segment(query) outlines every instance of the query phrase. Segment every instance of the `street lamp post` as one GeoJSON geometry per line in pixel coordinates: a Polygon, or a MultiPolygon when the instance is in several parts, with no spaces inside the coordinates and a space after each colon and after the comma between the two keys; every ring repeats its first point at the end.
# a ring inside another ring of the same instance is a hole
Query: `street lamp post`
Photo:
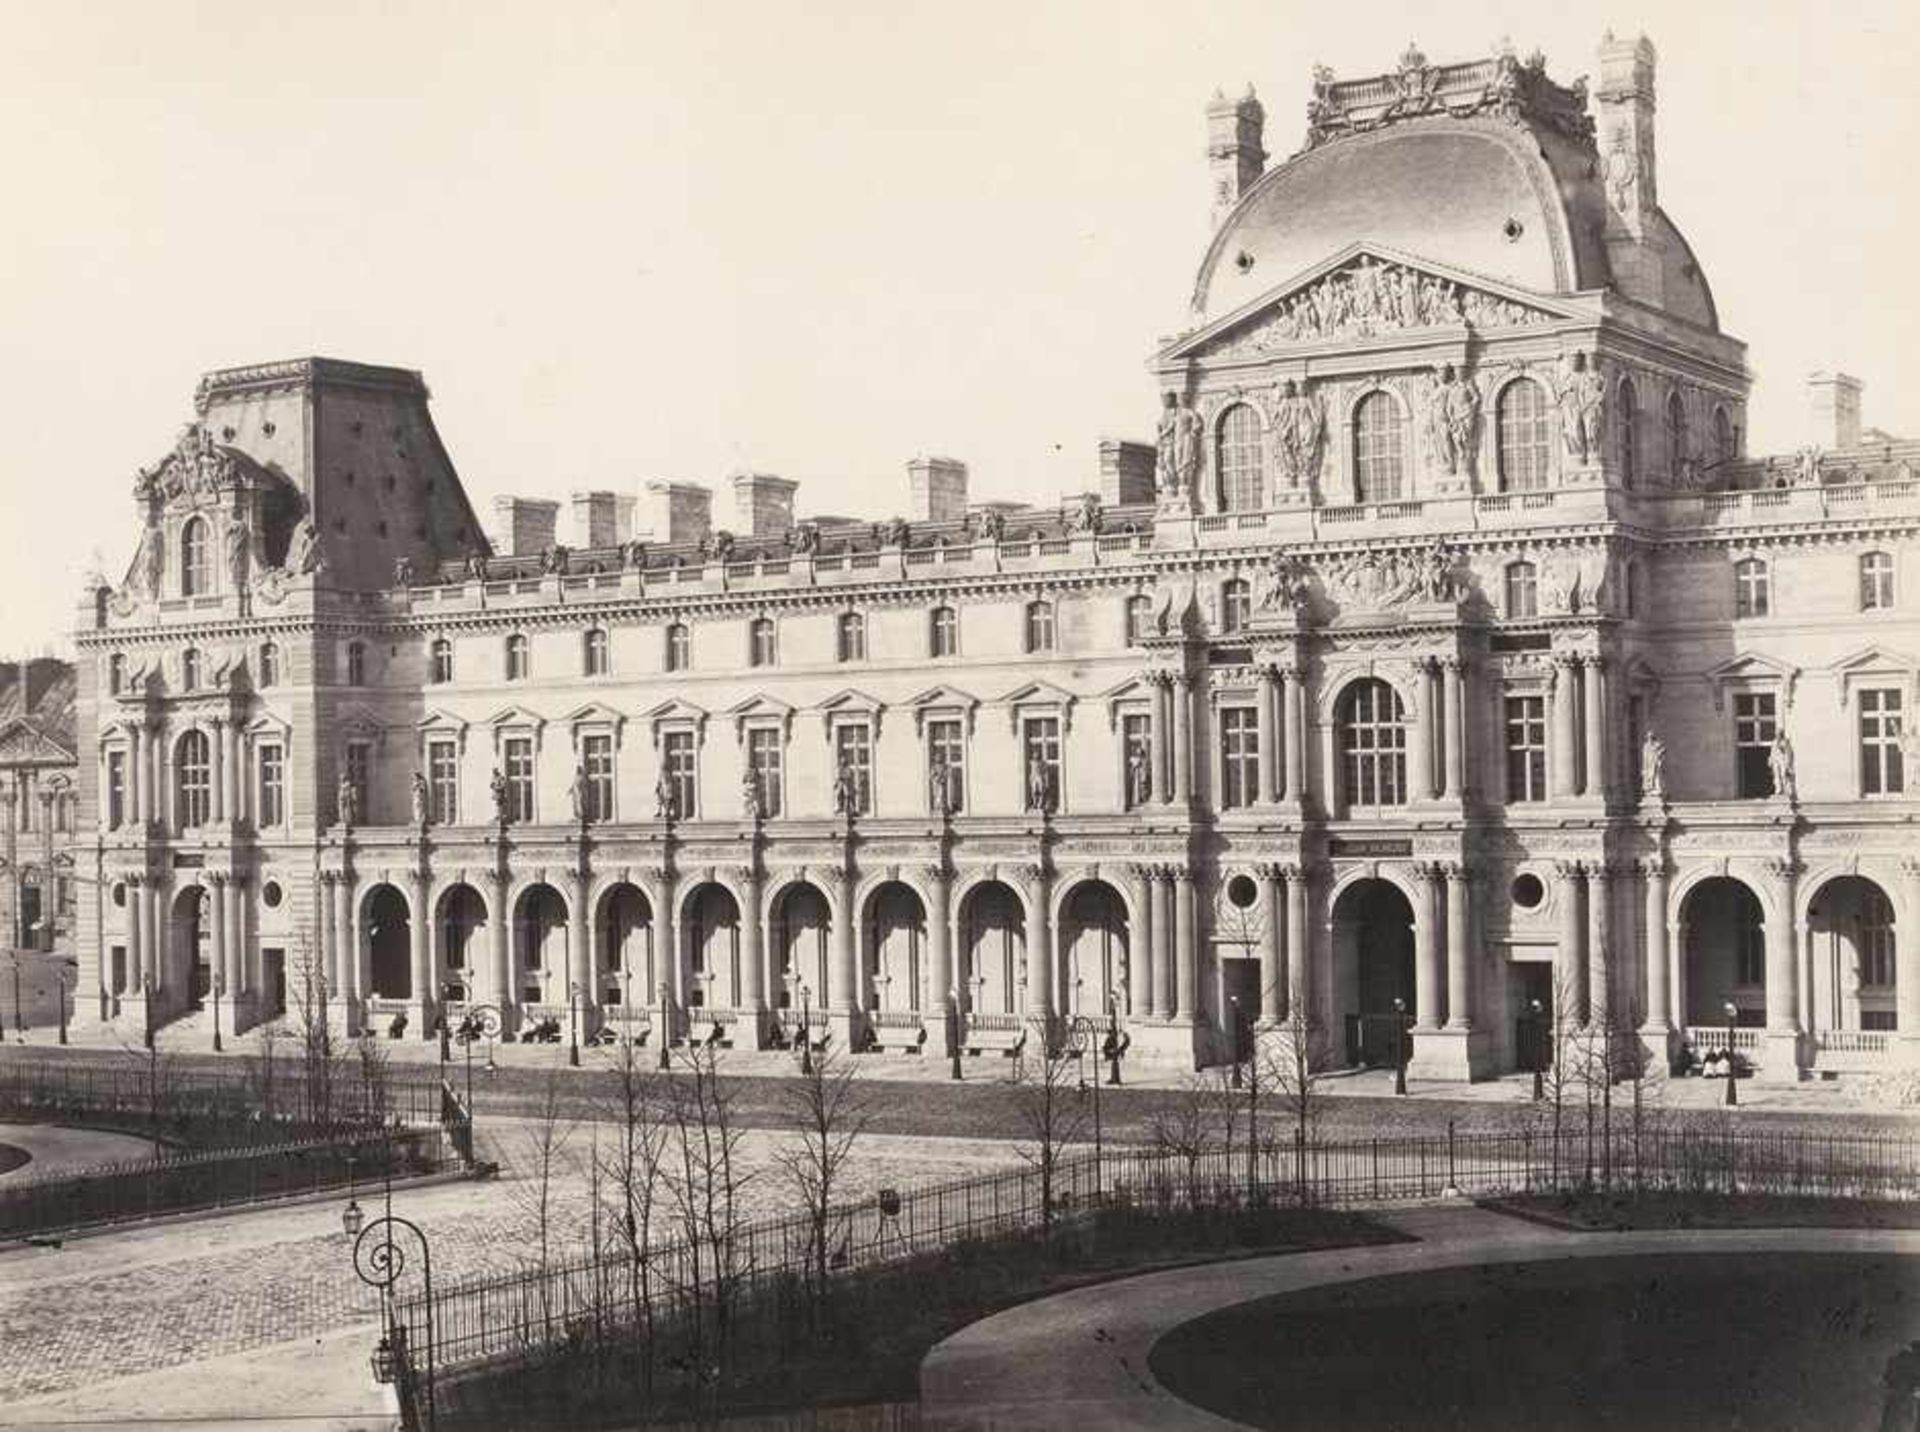
{"type": "Polygon", "coordinates": [[[1546,1061],[1546,1042],[1542,1037],[1545,1028],[1543,1007],[1540,1000],[1534,999],[1530,1003],[1533,1046],[1530,1061],[1533,1079],[1532,1098],[1536,1103],[1544,1100],[1544,1073],[1546,1061]]]}
{"type": "Polygon", "coordinates": [[[12,984],[16,1034],[19,1042],[24,1044],[26,1031],[21,990],[21,975],[19,959],[17,953],[11,961],[12,971],[12,984]]]}
{"type": "Polygon", "coordinates": [[[224,981],[222,973],[218,968],[211,973],[210,983],[213,1007],[212,1047],[214,1052],[218,1053],[223,1051],[222,1034],[220,1024],[220,997],[224,988],[224,981]]]}
{"type": "Polygon", "coordinates": [[[425,1300],[426,1344],[427,1427],[437,1428],[436,1385],[436,1356],[430,1246],[424,1231],[413,1221],[393,1215],[391,1197],[391,1148],[386,1165],[384,1213],[369,1223],[353,1197],[342,1213],[343,1231],[354,1241],[352,1257],[355,1272],[365,1284],[381,1289],[387,1329],[374,1356],[374,1374],[382,1381],[392,1381],[395,1361],[405,1353],[405,1334],[396,1316],[394,1288],[406,1268],[406,1246],[394,1240],[396,1231],[410,1234],[420,1250],[425,1300]]]}
{"type": "Polygon", "coordinates": [[[1739,1012],[1737,1006],[1729,1000],[1723,1007],[1727,1018],[1726,1081],[1724,1104],[1730,1108],[1738,1105],[1737,1086],[1737,1064],[1734,1049],[1735,1030],[1739,1012]]]}
{"type": "Polygon", "coordinates": [[[812,1047],[810,1017],[810,989],[804,980],[798,985],[802,1003],[801,1038],[802,1044],[801,1073],[810,1077],[813,1073],[812,1047]]]}
{"type": "MultiPolygon", "coordinates": [[[[63,1046],[68,1045],[67,994],[67,969],[63,962],[56,969],[59,1023],[58,1043],[63,1046]]],[[[75,985],[77,989],[77,974],[75,985]]]]}
{"type": "Polygon", "coordinates": [[[1118,995],[1110,992],[1108,998],[1108,1028],[1103,1053],[1109,1064],[1108,1083],[1114,1086],[1121,1085],[1120,1062],[1125,1046],[1118,1016],[1118,995]]]}
{"type": "Polygon", "coordinates": [[[963,1032],[963,1016],[960,1006],[958,988],[949,990],[946,1026],[946,1037],[951,1065],[950,1079],[957,1082],[963,1080],[962,1055],[961,1051],[963,1032]]]}
{"type": "Polygon", "coordinates": [[[578,1034],[578,1008],[581,995],[581,990],[577,981],[569,984],[569,1066],[577,1069],[580,1065],[578,1034]]]}
{"type": "Polygon", "coordinates": [[[439,1030],[440,1062],[443,1066],[451,1062],[451,1029],[447,1014],[455,984],[450,980],[443,983],[441,990],[441,1007],[438,1018],[439,1030]]]}
{"type": "Polygon", "coordinates": [[[1407,1054],[1405,1003],[1403,999],[1397,997],[1393,1000],[1394,1028],[1395,1096],[1403,1096],[1407,1094],[1406,1074],[1407,1054]]]}
{"type": "Polygon", "coordinates": [[[1232,1061],[1230,1081],[1232,1089],[1238,1090],[1243,1087],[1241,1064],[1243,1055],[1242,1046],[1242,1028],[1239,996],[1233,994],[1229,999],[1232,1043],[1231,1054],[1232,1061]]]}
{"type": "Polygon", "coordinates": [[[1069,1025],[1070,1051],[1074,1054],[1079,1071],[1079,1087],[1082,1093],[1091,1090],[1094,1131],[1094,1169],[1096,1198],[1103,1187],[1102,1170],[1103,1140],[1100,1100],[1100,1081],[1097,1061],[1098,1051],[1093,1042],[1098,1030],[1097,1022],[1084,1015],[1074,1015],[1069,1025]],[[1085,1063],[1088,1053],[1095,1054],[1096,1061],[1092,1079],[1087,1078],[1085,1063]]]}
{"type": "MultiPolygon", "coordinates": [[[[473,1043],[483,1037],[491,1041],[502,1025],[498,1008],[483,1004],[469,1007],[463,1016],[458,1036],[465,1049],[465,1079],[468,1114],[470,1118],[473,1111],[471,1054],[473,1043]]],[[[490,1041],[487,1068],[490,1072],[494,1068],[490,1041]]]]}
{"type": "Polygon", "coordinates": [[[153,990],[154,986],[151,971],[142,971],[141,984],[143,999],[144,1031],[144,1046],[150,1050],[154,1047],[153,990]]]}
{"type": "Polygon", "coordinates": [[[658,1068],[663,1071],[670,1069],[671,1015],[668,984],[663,979],[658,986],[659,1009],[658,1034],[658,1068]]]}

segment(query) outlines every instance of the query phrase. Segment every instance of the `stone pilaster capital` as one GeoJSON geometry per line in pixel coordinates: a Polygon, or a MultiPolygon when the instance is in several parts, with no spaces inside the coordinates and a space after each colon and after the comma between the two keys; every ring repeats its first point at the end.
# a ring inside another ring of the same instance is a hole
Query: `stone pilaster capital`
{"type": "Polygon", "coordinates": [[[663,891],[671,888],[674,881],[674,870],[668,866],[658,866],[650,868],[645,871],[645,876],[649,883],[657,890],[663,891]]]}
{"type": "Polygon", "coordinates": [[[1280,879],[1290,884],[1302,883],[1307,877],[1309,868],[1297,862],[1280,862],[1273,867],[1280,879]]]}
{"type": "Polygon", "coordinates": [[[138,871],[129,871],[122,877],[128,888],[137,891],[146,884],[146,876],[144,872],[138,871]]]}
{"type": "Polygon", "coordinates": [[[1554,868],[1557,875],[1561,880],[1570,882],[1583,878],[1587,872],[1586,863],[1577,859],[1563,859],[1555,862],[1554,868]]]}
{"type": "Polygon", "coordinates": [[[1167,867],[1168,878],[1177,885],[1182,884],[1192,885],[1194,881],[1194,873],[1189,866],[1182,864],[1174,864],[1167,867]]]}
{"type": "Polygon", "coordinates": [[[224,889],[229,878],[228,871],[213,869],[204,872],[204,879],[217,890],[224,889]]]}
{"type": "Polygon", "coordinates": [[[1634,870],[1643,878],[1649,880],[1665,879],[1670,874],[1670,867],[1664,856],[1642,856],[1634,861],[1634,870]]]}
{"type": "Polygon", "coordinates": [[[757,885],[760,879],[760,872],[756,863],[750,863],[731,868],[730,872],[731,878],[741,889],[750,889],[757,885]]]}
{"type": "Polygon", "coordinates": [[[1606,859],[1601,859],[1588,862],[1586,867],[1589,881],[1603,885],[1611,881],[1621,870],[1619,863],[1606,859]]]}
{"type": "Polygon", "coordinates": [[[1909,879],[1920,879],[1920,856],[1910,856],[1903,858],[1901,864],[1901,870],[1909,879]]]}
{"type": "Polygon", "coordinates": [[[922,866],[920,873],[925,884],[932,888],[942,888],[950,885],[955,873],[950,865],[943,861],[922,866]]]}
{"type": "Polygon", "coordinates": [[[1445,880],[1450,884],[1462,884],[1471,880],[1474,876],[1475,872],[1471,864],[1465,861],[1446,861],[1441,863],[1441,872],[1445,880]]]}
{"type": "Polygon", "coordinates": [[[1149,863],[1131,863],[1126,868],[1126,872],[1129,879],[1135,882],[1150,882],[1155,876],[1155,867],[1149,863]]]}
{"type": "Polygon", "coordinates": [[[1551,663],[1556,672],[1569,672],[1577,666],[1582,660],[1580,654],[1571,651],[1557,650],[1551,653],[1551,663]]]}
{"type": "Polygon", "coordinates": [[[1442,656],[1437,659],[1440,667],[1448,676],[1459,677],[1464,675],[1468,667],[1467,659],[1455,654],[1442,656]]]}
{"type": "Polygon", "coordinates": [[[1765,863],[1766,872],[1775,881],[1784,884],[1790,884],[1803,872],[1805,867],[1792,857],[1768,859],[1765,863]]]}

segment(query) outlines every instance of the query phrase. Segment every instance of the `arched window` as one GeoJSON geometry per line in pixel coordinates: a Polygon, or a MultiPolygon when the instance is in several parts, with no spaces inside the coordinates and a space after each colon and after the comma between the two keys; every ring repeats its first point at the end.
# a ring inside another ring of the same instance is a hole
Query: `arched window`
{"type": "Polygon", "coordinates": [[[1405,417],[1397,400],[1385,391],[1373,391],[1364,396],[1356,406],[1353,419],[1354,465],[1357,499],[1361,502],[1397,501],[1403,496],[1406,431],[1405,417]]]}
{"type": "Polygon", "coordinates": [[[1055,649],[1055,617],[1053,605],[1045,600],[1037,600],[1027,605],[1025,615],[1025,646],[1028,653],[1050,652],[1055,649]]]}
{"type": "Polygon", "coordinates": [[[1125,637],[1127,645],[1131,647],[1141,646],[1150,631],[1152,603],[1150,597],[1143,595],[1136,595],[1127,599],[1125,610],[1125,637]]]}
{"type": "Polygon", "coordinates": [[[1681,394],[1677,391],[1670,394],[1666,409],[1666,423],[1670,474],[1678,477],[1691,456],[1689,435],[1685,407],[1681,394]]]}
{"type": "Polygon", "coordinates": [[[201,657],[197,649],[189,647],[182,652],[181,660],[182,688],[186,691],[194,691],[200,686],[201,676],[201,657]]]}
{"type": "Polygon", "coordinates": [[[181,594],[187,598],[211,592],[212,574],[212,556],[209,524],[199,516],[188,520],[182,530],[180,541],[181,567],[181,594]]]}
{"type": "Polygon", "coordinates": [[[1257,414],[1247,404],[1237,403],[1227,408],[1219,421],[1216,454],[1221,504],[1224,511],[1254,511],[1264,506],[1262,429],[1257,414]]]}
{"type": "Polygon", "coordinates": [[[1342,696],[1338,727],[1345,779],[1345,796],[1348,806],[1398,806],[1406,801],[1406,731],[1402,705],[1396,692],[1384,680],[1368,679],[1357,682],[1342,696]]]}
{"type": "Polygon", "coordinates": [[[1894,563],[1891,554],[1883,551],[1875,551],[1864,554],[1859,560],[1860,602],[1862,610],[1888,610],[1894,605],[1895,593],[1894,563]]]}
{"type": "Polygon", "coordinates": [[[583,674],[590,677],[605,676],[609,669],[609,658],[608,635],[605,630],[597,627],[588,629],[583,635],[582,658],[583,674]]]}
{"type": "Polygon", "coordinates": [[[954,657],[958,655],[958,634],[957,611],[949,606],[935,607],[930,616],[929,641],[930,655],[935,658],[954,657]]]}
{"type": "Polygon", "coordinates": [[[1762,559],[1748,558],[1734,563],[1734,582],[1735,614],[1737,618],[1764,617],[1770,613],[1770,576],[1767,564],[1762,559]]]}
{"type": "Polygon", "coordinates": [[[1238,633],[1247,626],[1251,615],[1251,590],[1249,582],[1239,578],[1232,578],[1223,583],[1221,594],[1221,625],[1224,634],[1238,633]]]}
{"type": "Polygon", "coordinates": [[[1618,389],[1616,438],[1621,485],[1630,490],[1636,486],[1639,476],[1638,426],[1637,395],[1632,380],[1622,377],[1618,389]]]}
{"type": "Polygon", "coordinates": [[[356,641],[349,644],[346,650],[346,681],[348,685],[358,686],[366,683],[366,650],[363,643],[356,641]]]}
{"type": "Polygon", "coordinates": [[[530,657],[528,639],[524,634],[514,633],[507,637],[505,645],[505,678],[510,681],[526,680],[530,672],[530,657]]]}
{"type": "Polygon", "coordinates": [[[690,631],[684,623],[673,623],[666,628],[665,639],[664,666],[667,671],[680,671],[690,668],[690,631]]]}
{"type": "Polygon", "coordinates": [[[860,661],[866,659],[867,649],[864,617],[858,613],[845,613],[839,619],[837,652],[840,662],[860,661]]]}
{"type": "Polygon", "coordinates": [[[771,667],[777,663],[776,627],[772,618],[760,617],[749,622],[749,665],[756,667],[771,667]]]}
{"type": "Polygon", "coordinates": [[[178,825],[183,829],[204,826],[210,818],[210,760],[208,739],[203,731],[191,730],[182,735],[175,752],[176,816],[178,825]]]}
{"type": "Polygon", "coordinates": [[[1498,397],[1496,415],[1499,489],[1510,492],[1540,490],[1548,486],[1551,456],[1550,404],[1540,384],[1524,377],[1506,385],[1498,397]]]}
{"type": "Polygon", "coordinates": [[[281,678],[280,654],[276,643],[269,641],[261,643],[258,653],[257,683],[262,688],[269,688],[278,684],[281,678]]]}
{"type": "Polygon", "coordinates": [[[1533,618],[1538,615],[1537,580],[1536,568],[1530,562],[1517,561],[1508,565],[1505,571],[1505,615],[1511,619],[1533,618]]]}
{"type": "Polygon", "coordinates": [[[1713,419],[1716,464],[1723,464],[1733,461],[1736,456],[1736,447],[1734,431],[1726,409],[1722,407],[1716,407],[1713,419]]]}
{"type": "Polygon", "coordinates": [[[445,638],[438,638],[433,641],[431,648],[431,681],[436,684],[450,683],[454,677],[454,650],[452,640],[445,638]]]}

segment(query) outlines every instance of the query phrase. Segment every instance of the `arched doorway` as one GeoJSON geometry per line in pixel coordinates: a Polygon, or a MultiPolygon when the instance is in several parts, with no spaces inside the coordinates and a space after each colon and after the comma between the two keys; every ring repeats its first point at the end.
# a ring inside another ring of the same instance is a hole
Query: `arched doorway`
{"type": "Polygon", "coordinates": [[[689,893],[683,905],[683,948],[689,976],[685,1001],[688,1008],[732,1008],[738,1006],[740,986],[740,911],[734,896],[725,886],[708,881],[689,893]]]}
{"type": "Polygon", "coordinates": [[[362,920],[369,954],[370,994],[376,998],[407,999],[412,998],[410,961],[411,949],[410,910],[404,897],[393,885],[383,883],[372,888],[365,898],[362,909],[362,920]]]}
{"type": "Polygon", "coordinates": [[[926,912],[918,893],[901,881],[886,881],[874,890],[868,900],[863,935],[863,957],[869,985],[869,1007],[876,1011],[914,1011],[925,1007],[920,991],[924,975],[926,912]]]}
{"type": "Polygon", "coordinates": [[[1026,959],[1025,910],[1020,897],[1004,882],[989,879],[969,889],[962,904],[960,925],[967,984],[962,993],[970,1012],[1020,1016],[1026,959]]]}
{"type": "Polygon", "coordinates": [[[1767,1020],[1766,937],[1763,908],[1752,890],[1735,877],[1717,876],[1702,881],[1686,894],[1681,913],[1684,956],[1685,1023],[1690,1026],[1725,1027],[1725,1006],[1730,1002],[1738,1008],[1737,1024],[1747,1027],[1762,1027],[1767,1020]]]}
{"type": "Polygon", "coordinates": [[[805,983],[811,1010],[820,1011],[827,1007],[829,992],[831,914],[823,893],[807,882],[796,882],[782,891],[774,907],[771,930],[779,964],[776,998],[777,1008],[798,1010],[802,1003],[798,986],[805,983]]]}
{"type": "Polygon", "coordinates": [[[456,1001],[473,1001],[484,978],[481,971],[483,943],[478,937],[486,925],[487,913],[483,898],[471,885],[460,883],[448,888],[441,896],[437,920],[440,971],[449,998],[456,1001]]]}
{"type": "Polygon", "coordinates": [[[1105,1016],[1109,994],[1122,1014],[1131,1013],[1128,1002],[1129,931],[1126,904],[1117,890],[1102,879],[1083,880],[1070,891],[1063,907],[1059,938],[1061,967],[1059,988],[1056,998],[1065,1013],[1099,1018],[1105,1016]]]}
{"type": "Polygon", "coordinates": [[[212,966],[210,898],[205,886],[191,884],[176,892],[172,905],[166,966],[158,983],[163,988],[181,992],[170,1001],[176,1008],[199,1010],[211,989],[212,966]]]}
{"type": "Polygon", "coordinates": [[[514,968],[518,974],[518,995],[522,1004],[565,1005],[568,997],[567,907],[560,893],[547,883],[537,883],[524,890],[517,901],[513,922],[514,968]]]}
{"type": "Polygon", "coordinates": [[[1417,1018],[1413,910],[1406,894],[1390,880],[1366,877],[1346,887],[1337,897],[1332,914],[1332,996],[1348,1064],[1376,1065],[1391,1062],[1397,1053],[1395,1020],[1417,1018]]]}
{"type": "Polygon", "coordinates": [[[653,913],[647,896],[634,884],[621,882],[614,885],[603,895],[597,927],[602,955],[600,963],[603,1003],[608,1006],[621,1005],[647,1007],[656,999],[661,975],[656,969],[652,936],[653,913]]]}
{"type": "Polygon", "coordinates": [[[1873,880],[1859,876],[1842,876],[1825,882],[1815,894],[1808,908],[1813,1000],[1811,1023],[1814,1031],[1892,1031],[1896,1029],[1896,933],[1892,903],[1884,890],[1873,880]]]}

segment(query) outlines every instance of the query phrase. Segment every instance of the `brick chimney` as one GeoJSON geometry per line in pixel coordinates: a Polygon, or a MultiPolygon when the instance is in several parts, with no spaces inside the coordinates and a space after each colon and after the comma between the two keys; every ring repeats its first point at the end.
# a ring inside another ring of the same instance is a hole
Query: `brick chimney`
{"type": "Polygon", "coordinates": [[[741,536],[769,538],[782,536],[793,527],[794,496],[799,483],[775,475],[762,473],[738,473],[731,478],[735,503],[735,529],[741,536]]]}
{"type": "Polygon", "coordinates": [[[1263,144],[1264,110],[1250,85],[1242,99],[1229,100],[1218,90],[1207,106],[1208,154],[1212,187],[1212,226],[1217,229],[1222,219],[1262,175],[1267,157],[1263,144]]]}
{"type": "Polygon", "coordinates": [[[1862,437],[1861,400],[1863,386],[1860,380],[1841,372],[1816,372],[1809,376],[1807,387],[1809,402],[1808,442],[1822,451],[1844,451],[1859,448],[1862,437]]]}
{"type": "Polygon", "coordinates": [[[1103,505],[1110,507],[1154,502],[1157,459],[1156,444],[1104,438],[1100,444],[1100,492],[1103,505]]]}
{"type": "Polygon", "coordinates": [[[636,497],[603,490],[570,493],[574,545],[581,548],[607,548],[619,545],[631,536],[636,497]]]}
{"type": "Polygon", "coordinates": [[[643,528],[654,542],[665,544],[700,542],[711,530],[712,489],[697,484],[660,481],[650,481],[644,484],[642,494],[643,528]]]}
{"type": "Polygon", "coordinates": [[[493,530],[489,535],[496,553],[513,556],[536,554],[553,545],[556,539],[557,521],[560,503],[554,500],[502,496],[495,498],[493,530]]]}
{"type": "Polygon", "coordinates": [[[927,522],[963,521],[967,513],[969,476],[966,463],[943,457],[918,457],[908,463],[911,500],[911,520],[927,522]]]}

